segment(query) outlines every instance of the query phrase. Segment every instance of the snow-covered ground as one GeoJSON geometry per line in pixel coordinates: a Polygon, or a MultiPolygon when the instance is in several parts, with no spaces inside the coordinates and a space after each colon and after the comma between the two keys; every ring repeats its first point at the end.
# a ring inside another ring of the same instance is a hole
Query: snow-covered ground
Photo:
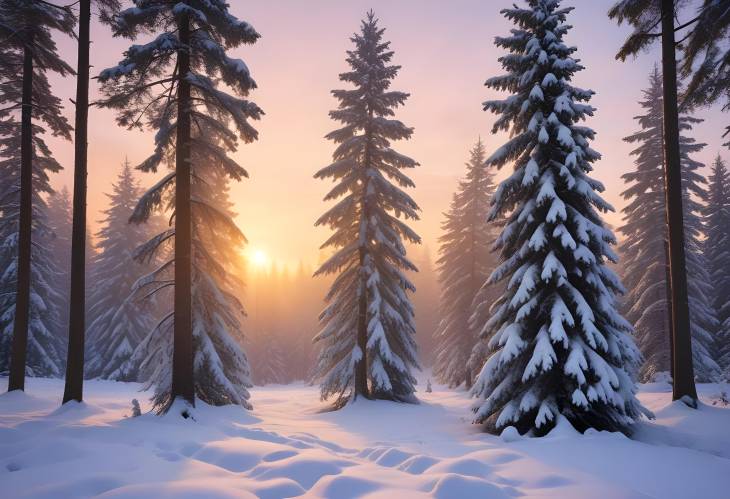
{"type": "MultiPolygon", "coordinates": [[[[658,416],[655,422],[642,424],[634,441],[619,434],[592,432],[582,436],[564,424],[542,439],[498,437],[485,434],[470,422],[469,401],[464,392],[452,392],[434,384],[434,393],[420,393],[421,405],[407,405],[384,402],[360,402],[334,413],[321,412],[317,389],[303,384],[257,388],[252,392],[255,410],[250,413],[236,407],[196,407],[193,422],[176,415],[131,417],[131,398],[138,398],[146,410],[147,397],[136,384],[95,381],[87,383],[87,403],[57,408],[64,387],[61,380],[29,379],[26,393],[0,394],[0,498],[73,498],[77,497],[136,498],[329,497],[407,498],[411,497],[464,498],[554,497],[559,498],[725,498],[730,490],[730,410],[717,401],[722,389],[730,393],[730,386],[700,385],[703,404],[697,412],[670,401],[669,387],[664,384],[643,385],[639,399],[658,416]]],[[[0,391],[4,391],[8,380],[0,379],[0,391]]]]}

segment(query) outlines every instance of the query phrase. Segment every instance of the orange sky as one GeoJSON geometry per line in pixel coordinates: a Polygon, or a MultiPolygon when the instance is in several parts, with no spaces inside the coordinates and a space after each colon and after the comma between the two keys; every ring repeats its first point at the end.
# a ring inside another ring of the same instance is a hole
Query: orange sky
{"type": "MultiPolygon", "coordinates": [[[[491,153],[505,138],[489,134],[494,116],[481,110],[481,101],[497,96],[482,85],[487,77],[501,73],[496,58],[503,53],[492,44],[493,36],[507,34],[511,25],[499,15],[499,9],[513,4],[512,0],[435,0],[363,1],[231,0],[232,13],[252,24],[263,35],[258,44],[234,50],[231,55],[245,59],[260,87],[250,97],[267,112],[258,126],[260,141],[242,147],[235,156],[249,171],[251,179],[232,186],[231,193],[239,214],[237,221],[254,248],[264,251],[274,260],[294,268],[299,260],[314,264],[327,232],[312,225],[327,206],[320,200],[331,185],[312,179],[313,172],[329,163],[334,146],[322,137],[337,126],[326,114],[337,105],[329,91],[341,87],[336,75],[346,69],[345,51],[351,47],[349,37],[359,26],[359,21],[367,10],[373,7],[395,52],[394,62],[403,66],[393,88],[410,92],[412,96],[396,116],[416,130],[413,139],[394,146],[422,164],[412,175],[417,187],[411,193],[422,209],[422,220],[414,225],[431,251],[436,251],[440,222],[473,143],[481,133],[491,153]]],[[[587,69],[579,74],[575,84],[598,92],[592,103],[599,111],[587,124],[599,132],[593,147],[604,155],[594,175],[607,185],[606,198],[620,210],[621,174],[631,168],[630,147],[620,139],[637,128],[632,117],[658,52],[647,53],[631,63],[616,62],[613,56],[628,30],[608,20],[605,13],[614,0],[571,0],[563,5],[575,5],[568,42],[578,46],[578,55],[587,69]]],[[[135,165],[153,149],[153,132],[130,132],[115,125],[112,112],[93,109],[90,114],[89,157],[89,211],[92,222],[99,218],[99,211],[107,205],[105,196],[126,154],[135,165]]],[[[97,24],[92,27],[92,74],[116,63],[130,41],[111,38],[108,29],[97,24]]],[[[696,129],[695,137],[709,145],[697,158],[708,164],[721,148],[721,133],[729,118],[715,109],[697,114],[707,120],[696,129]]],[[[72,185],[73,145],[53,139],[48,141],[66,170],[53,179],[55,186],[72,185]]],[[[55,88],[68,104],[68,116],[73,122],[69,100],[74,94],[74,81],[55,79],[55,88]]],[[[75,66],[75,46],[70,39],[58,39],[63,54],[75,66]]],[[[607,220],[614,225],[620,224],[619,214],[611,214],[607,220]]],[[[141,176],[145,186],[153,183],[150,175],[141,176]]],[[[96,98],[96,82],[91,85],[96,98]]]]}

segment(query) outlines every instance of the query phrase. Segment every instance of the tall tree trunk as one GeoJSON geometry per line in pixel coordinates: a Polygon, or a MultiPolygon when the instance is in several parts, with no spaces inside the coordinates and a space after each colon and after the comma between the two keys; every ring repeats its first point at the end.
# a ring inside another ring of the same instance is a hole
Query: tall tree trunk
{"type": "MultiPolygon", "coordinates": [[[[362,396],[369,399],[369,394],[367,380],[367,310],[368,306],[367,299],[367,290],[364,279],[361,284],[358,308],[357,345],[361,352],[361,359],[355,364],[355,398],[362,396]]],[[[366,256],[365,250],[361,247],[359,252],[360,262],[360,268],[362,269],[366,256]]]]}
{"type": "MultiPolygon", "coordinates": [[[[669,343],[669,372],[672,379],[674,378],[674,337],[672,316],[673,316],[670,262],[670,254],[668,236],[666,232],[664,243],[665,288],[666,312],[664,320],[667,334],[666,338],[669,343]]],[[[669,222],[667,216],[668,210],[666,202],[667,198],[666,182],[664,186],[665,210],[665,222],[668,232],[669,222]]],[[[665,145],[666,143],[664,135],[661,139],[662,150],[665,151],[665,145]]]]}
{"type": "MultiPolygon", "coordinates": [[[[366,398],[371,398],[368,387],[367,362],[367,315],[368,304],[366,283],[362,280],[358,308],[357,345],[361,352],[361,358],[355,367],[355,398],[360,395],[366,398]]],[[[361,219],[368,221],[369,217],[367,208],[368,202],[367,198],[368,180],[365,176],[363,182],[362,214],[361,219]]],[[[363,161],[363,168],[368,169],[370,161],[370,129],[366,128],[365,133],[366,139],[366,143],[363,161]]],[[[362,270],[367,254],[363,246],[360,246],[359,255],[360,268],[362,270]]],[[[372,120],[372,110],[369,114],[369,119],[372,120]]]]}
{"type": "Polygon", "coordinates": [[[193,406],[195,397],[194,378],[192,322],[192,267],[191,182],[191,124],[190,113],[191,99],[190,84],[187,80],[190,69],[190,27],[187,15],[182,15],[178,20],[178,34],[181,47],[177,53],[178,70],[177,109],[178,113],[176,147],[175,213],[174,318],[171,401],[180,396],[193,406]]]}
{"type": "Polygon", "coordinates": [[[8,391],[24,390],[30,304],[31,254],[32,221],[33,165],[32,95],[33,85],[33,35],[29,34],[25,40],[23,74],[21,128],[21,159],[18,239],[17,284],[8,391]]]}
{"type": "Polygon", "coordinates": [[[683,399],[695,406],[697,397],[693,371],[684,241],[683,212],[683,203],[679,140],[679,129],[674,21],[674,0],[662,0],[661,6],[662,20],[662,50],[665,171],[666,183],[666,200],[669,240],[670,271],[672,299],[673,363],[673,400],[683,399]]]}
{"type": "Polygon", "coordinates": [[[674,337],[672,321],[672,308],[671,275],[669,261],[669,246],[668,241],[664,241],[665,259],[665,288],[667,308],[665,317],[666,327],[670,349],[669,350],[669,367],[670,375],[673,379],[674,373],[674,337]]]}
{"type": "Polygon", "coordinates": [[[90,21],[91,17],[90,6],[91,0],[80,0],[79,24],[75,132],[73,214],[69,318],[69,331],[65,386],[63,403],[73,400],[81,402],[83,397],[84,355],[85,341],[85,284],[87,161],[89,76],[90,21]]]}

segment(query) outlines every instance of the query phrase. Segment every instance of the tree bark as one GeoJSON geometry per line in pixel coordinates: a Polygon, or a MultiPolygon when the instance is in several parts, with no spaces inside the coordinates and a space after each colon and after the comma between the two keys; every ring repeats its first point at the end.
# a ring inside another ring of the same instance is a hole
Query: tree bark
{"type": "Polygon", "coordinates": [[[30,304],[31,255],[32,220],[33,133],[32,126],[33,55],[33,37],[32,33],[26,37],[24,52],[21,122],[21,150],[18,243],[17,272],[17,284],[9,376],[8,391],[24,390],[30,304]]]}
{"type": "MultiPolygon", "coordinates": [[[[362,280],[358,308],[358,316],[357,345],[361,352],[361,358],[355,367],[355,398],[360,395],[366,398],[371,398],[368,387],[367,360],[367,312],[368,306],[367,293],[367,289],[362,272],[363,267],[367,254],[365,247],[361,245],[359,251],[359,257],[361,276],[362,280]]],[[[365,223],[369,223],[367,192],[368,186],[368,179],[364,174],[363,179],[362,213],[361,220],[365,220],[365,223]]],[[[366,143],[363,161],[363,169],[367,169],[370,163],[370,131],[368,127],[365,131],[366,143]]],[[[369,114],[369,119],[372,120],[372,110],[369,114]]]]}
{"type": "Polygon", "coordinates": [[[670,375],[673,379],[674,373],[674,344],[673,337],[674,337],[672,321],[672,305],[671,280],[671,275],[669,261],[669,246],[668,241],[664,241],[665,259],[665,287],[667,307],[666,316],[666,324],[668,335],[669,347],[669,367],[670,375]]]}
{"type": "Polygon", "coordinates": [[[662,22],[662,51],[665,173],[666,181],[666,203],[669,239],[669,258],[672,300],[673,364],[673,400],[683,399],[695,407],[697,397],[693,371],[685,255],[683,217],[683,203],[679,140],[679,119],[678,114],[674,19],[674,0],[662,0],[661,6],[662,22]]]}
{"type": "MultiPolygon", "coordinates": [[[[355,364],[355,391],[354,398],[361,396],[368,398],[370,397],[368,388],[367,377],[367,310],[368,306],[367,299],[367,289],[363,279],[359,300],[358,311],[357,345],[361,352],[361,359],[355,364]]],[[[360,260],[360,266],[361,272],[366,256],[366,251],[361,247],[359,252],[360,260]]]]}
{"type": "Polygon", "coordinates": [[[178,69],[177,110],[178,114],[176,144],[175,211],[175,234],[174,249],[175,253],[174,280],[174,323],[171,401],[180,396],[194,407],[195,388],[194,382],[192,320],[192,258],[191,189],[191,124],[190,113],[191,99],[190,84],[187,80],[190,69],[190,27],[187,15],[182,15],[178,20],[178,34],[181,47],[177,53],[178,69]]]}
{"type": "Polygon", "coordinates": [[[90,6],[91,0],[79,0],[79,23],[75,131],[74,184],[70,289],[68,354],[67,355],[66,376],[63,403],[73,400],[81,402],[83,398],[85,331],[85,284],[87,160],[89,80],[90,21],[91,17],[90,6]]]}

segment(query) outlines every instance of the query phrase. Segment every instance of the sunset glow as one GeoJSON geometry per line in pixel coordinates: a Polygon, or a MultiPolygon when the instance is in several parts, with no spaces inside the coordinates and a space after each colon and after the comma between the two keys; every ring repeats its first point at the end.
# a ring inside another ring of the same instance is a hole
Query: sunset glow
{"type": "Polygon", "coordinates": [[[259,249],[253,249],[249,252],[248,259],[253,266],[257,268],[262,268],[266,266],[269,262],[269,258],[267,254],[263,250],[259,249]]]}
{"type": "Polygon", "coordinates": [[[730,0],[317,0],[0,0],[0,364],[0,498],[298,497],[563,498],[729,498],[730,451],[730,0]]]}

